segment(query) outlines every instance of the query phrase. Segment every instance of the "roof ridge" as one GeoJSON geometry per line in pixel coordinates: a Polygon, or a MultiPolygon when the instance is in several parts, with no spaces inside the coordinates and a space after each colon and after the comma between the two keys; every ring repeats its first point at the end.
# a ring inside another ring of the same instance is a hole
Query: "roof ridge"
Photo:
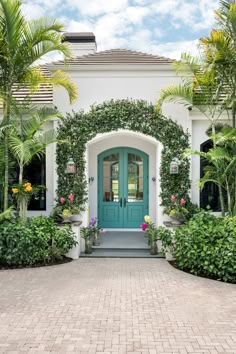
{"type": "Polygon", "coordinates": [[[81,58],[90,57],[94,57],[94,56],[102,54],[116,52],[114,51],[123,52],[132,53],[141,55],[156,58],[161,58],[171,60],[175,61],[174,60],[174,59],[162,56],[155,54],[143,52],[135,50],[133,50],[126,48],[112,48],[106,50],[95,52],[97,53],[88,54],[81,56],[77,56],[74,58],[81,58]]]}
{"type": "MultiPolygon", "coordinates": [[[[73,65],[79,64],[84,65],[99,64],[97,65],[104,64],[112,64],[110,65],[117,64],[154,64],[152,65],[161,64],[171,64],[176,60],[166,57],[137,51],[125,48],[112,48],[107,50],[99,51],[95,53],[86,54],[81,56],[77,56],[67,60],[67,63],[73,65]]],[[[53,63],[47,63],[46,66],[51,64],[52,65],[59,65],[64,64],[64,60],[62,58],[61,60],[52,62],[53,63]]]]}

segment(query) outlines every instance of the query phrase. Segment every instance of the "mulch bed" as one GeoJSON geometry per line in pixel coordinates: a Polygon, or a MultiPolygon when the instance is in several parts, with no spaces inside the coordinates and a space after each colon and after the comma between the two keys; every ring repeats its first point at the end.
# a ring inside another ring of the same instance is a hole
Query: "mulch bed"
{"type": "Polygon", "coordinates": [[[0,270],[20,269],[33,268],[43,267],[48,266],[53,266],[68,263],[72,261],[74,259],[69,258],[64,256],[62,259],[52,263],[41,263],[33,265],[8,265],[0,264],[0,270]]]}

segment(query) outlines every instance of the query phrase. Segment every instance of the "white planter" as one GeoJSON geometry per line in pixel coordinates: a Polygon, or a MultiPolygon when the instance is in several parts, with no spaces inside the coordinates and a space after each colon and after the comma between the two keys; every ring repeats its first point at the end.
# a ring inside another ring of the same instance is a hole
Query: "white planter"
{"type": "Polygon", "coordinates": [[[162,250],[162,241],[161,240],[157,240],[157,244],[158,252],[159,254],[162,250]]]}
{"type": "Polygon", "coordinates": [[[73,222],[79,222],[81,219],[81,215],[79,214],[74,214],[70,217],[70,221],[73,222]]]}
{"type": "Polygon", "coordinates": [[[175,259],[173,255],[168,251],[165,252],[165,257],[167,261],[174,261],[175,259]]]}
{"type": "Polygon", "coordinates": [[[74,259],[74,260],[79,259],[80,253],[81,244],[80,239],[80,227],[81,223],[77,223],[79,224],[72,224],[72,232],[73,230],[75,237],[76,242],[77,240],[77,244],[69,250],[67,254],[65,255],[68,257],[74,259]]]}

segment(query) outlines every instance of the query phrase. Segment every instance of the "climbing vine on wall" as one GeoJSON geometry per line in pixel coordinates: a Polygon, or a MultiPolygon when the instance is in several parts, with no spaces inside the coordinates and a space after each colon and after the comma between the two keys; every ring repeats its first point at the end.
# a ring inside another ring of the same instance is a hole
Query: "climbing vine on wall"
{"type": "Polygon", "coordinates": [[[65,120],[60,124],[59,131],[59,139],[67,140],[67,143],[57,145],[57,165],[58,183],[57,198],[65,197],[72,191],[75,196],[75,203],[80,206],[85,204],[87,200],[87,182],[85,174],[85,159],[86,143],[100,133],[105,133],[122,129],[138,132],[152,137],[161,142],[163,146],[161,161],[161,170],[160,174],[161,190],[160,194],[163,206],[168,206],[170,202],[170,196],[173,194],[180,198],[189,199],[188,194],[190,187],[189,170],[190,168],[188,159],[182,157],[184,150],[189,147],[188,142],[188,133],[184,132],[182,127],[175,122],[155,112],[153,105],[143,100],[130,100],[111,100],[98,105],[93,105],[88,113],[81,111],[68,114],[65,120]],[[180,159],[179,174],[173,176],[169,172],[169,164],[174,157],[180,159]],[[71,156],[76,164],[76,175],[69,175],[65,173],[66,163],[71,156]]]}

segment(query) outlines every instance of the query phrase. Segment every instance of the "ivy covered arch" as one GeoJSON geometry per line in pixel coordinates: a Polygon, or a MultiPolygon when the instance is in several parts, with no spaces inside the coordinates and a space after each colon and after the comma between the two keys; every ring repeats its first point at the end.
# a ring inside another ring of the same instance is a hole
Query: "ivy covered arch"
{"type": "Polygon", "coordinates": [[[143,100],[127,100],[111,100],[98,105],[92,106],[89,112],[85,113],[84,111],[76,112],[67,115],[66,119],[60,124],[59,131],[59,139],[67,140],[67,143],[57,145],[57,157],[56,155],[58,180],[57,198],[66,197],[72,191],[75,196],[75,201],[78,206],[84,205],[87,200],[87,182],[85,172],[85,168],[86,162],[84,157],[86,148],[86,144],[98,134],[125,129],[141,133],[152,137],[161,142],[163,146],[161,161],[160,181],[161,187],[161,198],[163,206],[168,206],[170,202],[170,196],[173,194],[180,198],[189,199],[188,194],[190,187],[189,171],[190,167],[188,158],[183,159],[182,155],[185,149],[189,147],[188,140],[189,134],[184,132],[182,126],[168,118],[155,112],[153,105],[143,100]],[[65,173],[65,168],[69,157],[72,157],[76,166],[76,175],[69,175],[65,173]],[[169,166],[174,157],[180,159],[179,174],[175,175],[169,173],[169,166]]]}

